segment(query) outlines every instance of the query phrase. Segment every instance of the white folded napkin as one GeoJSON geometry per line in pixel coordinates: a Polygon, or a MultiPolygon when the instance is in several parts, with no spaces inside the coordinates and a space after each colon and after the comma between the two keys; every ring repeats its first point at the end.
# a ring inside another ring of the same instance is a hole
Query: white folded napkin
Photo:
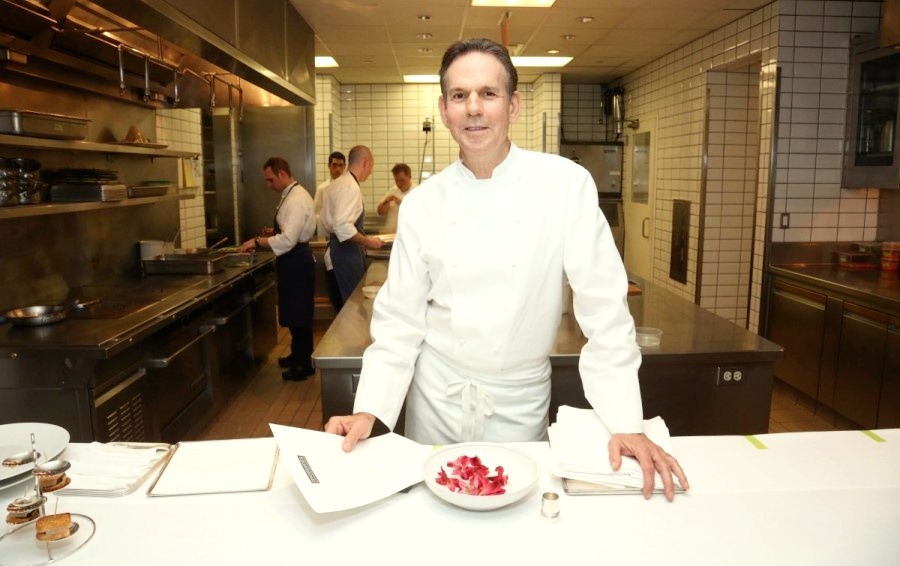
{"type": "MultiPolygon", "coordinates": [[[[561,406],[558,411],[557,420],[549,429],[552,472],[560,477],[616,486],[640,488],[643,484],[643,473],[637,460],[631,457],[623,456],[620,471],[614,472],[609,464],[608,443],[611,435],[601,420],[593,410],[561,406]]],[[[672,454],[668,428],[661,417],[643,421],[643,433],[668,453],[672,454]]],[[[654,485],[658,490],[663,487],[661,478],[657,472],[654,485]]]]}
{"type": "Polygon", "coordinates": [[[143,476],[166,453],[166,449],[157,446],[144,448],[111,445],[93,442],[74,459],[70,461],[71,467],[67,473],[72,482],[64,489],[75,490],[96,490],[109,491],[126,489],[143,476]]]}

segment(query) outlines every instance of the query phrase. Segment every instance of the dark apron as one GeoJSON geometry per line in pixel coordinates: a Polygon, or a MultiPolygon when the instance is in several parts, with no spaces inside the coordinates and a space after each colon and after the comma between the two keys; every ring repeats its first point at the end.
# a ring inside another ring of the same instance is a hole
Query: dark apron
{"type": "MultiPolygon", "coordinates": [[[[312,327],[314,310],[315,272],[315,260],[308,243],[304,242],[298,244],[288,252],[276,257],[276,266],[279,302],[279,324],[284,327],[312,327]]],[[[280,234],[281,230],[277,220],[277,209],[274,224],[274,234],[280,234]]]]}
{"type": "MultiPolygon", "coordinates": [[[[365,272],[365,247],[348,240],[341,243],[333,233],[329,239],[329,246],[334,272],[343,301],[347,301],[350,295],[363,277],[365,272]]],[[[364,210],[354,224],[356,229],[360,234],[364,234],[364,210]]]]}

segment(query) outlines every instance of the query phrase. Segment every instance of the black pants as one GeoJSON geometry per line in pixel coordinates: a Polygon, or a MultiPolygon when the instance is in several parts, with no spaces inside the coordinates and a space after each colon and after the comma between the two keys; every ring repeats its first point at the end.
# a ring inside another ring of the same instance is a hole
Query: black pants
{"type": "Polygon", "coordinates": [[[342,298],[335,274],[333,269],[331,270],[326,270],[326,276],[327,288],[329,299],[336,313],[340,311],[344,302],[342,298]]]}
{"type": "Polygon", "coordinates": [[[293,363],[293,367],[305,369],[312,369],[313,367],[311,356],[313,349],[313,331],[311,327],[290,327],[290,331],[292,339],[291,348],[291,356],[293,363]]]}

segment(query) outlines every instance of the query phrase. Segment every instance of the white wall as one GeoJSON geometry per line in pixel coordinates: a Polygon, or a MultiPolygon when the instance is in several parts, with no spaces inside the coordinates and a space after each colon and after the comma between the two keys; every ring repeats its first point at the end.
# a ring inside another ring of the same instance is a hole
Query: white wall
{"type": "MultiPolygon", "coordinates": [[[[191,162],[202,163],[202,134],[201,111],[198,107],[191,109],[161,109],[156,111],[156,142],[168,145],[168,149],[193,153],[200,157],[191,162]]],[[[202,167],[193,166],[195,186],[179,189],[179,194],[190,198],[185,198],[180,201],[180,238],[182,247],[206,247],[206,241],[204,200],[202,194],[204,184],[202,167]]]]}
{"type": "MultiPolygon", "coordinates": [[[[339,84],[331,75],[320,75],[316,77],[317,103],[315,108],[317,184],[328,178],[327,158],[330,151],[339,150],[346,154],[353,145],[367,145],[372,151],[376,162],[372,175],[361,186],[368,216],[374,215],[376,205],[394,184],[390,170],[396,162],[405,162],[411,167],[414,181],[418,182],[421,172],[439,171],[457,159],[458,147],[440,120],[437,102],[441,92],[439,84],[339,84]],[[332,132],[337,132],[333,149],[328,146],[328,117],[331,113],[332,132]],[[421,125],[427,116],[432,120],[432,132],[426,136],[421,125]]],[[[558,153],[558,132],[561,103],[561,82],[559,74],[546,74],[534,83],[519,84],[523,108],[518,121],[511,128],[511,139],[522,148],[540,150],[546,146],[548,152],[558,153]]]]}
{"type": "MultiPolygon", "coordinates": [[[[759,148],[757,166],[756,213],[749,304],[749,329],[756,330],[759,316],[766,220],[775,219],[772,241],[812,242],[874,239],[878,208],[878,190],[848,190],[840,188],[840,162],[850,38],[855,34],[877,32],[881,3],[874,1],[778,0],[680,48],[624,77],[617,83],[625,88],[626,117],[656,115],[658,121],[653,282],[694,301],[701,271],[698,261],[700,225],[719,227],[729,222],[725,209],[708,209],[701,216],[704,126],[707,108],[708,71],[725,69],[740,61],[759,61],[759,148]],[[684,285],[668,278],[672,200],[684,199],[692,202],[688,281],[684,285]],[[776,151],[773,207],[769,211],[770,157],[776,151]],[[777,222],[782,212],[791,212],[790,228],[782,230],[777,222]],[[777,132],[776,136],[776,71],[781,69],[777,132]]],[[[586,88],[565,86],[565,93],[577,92],[578,103],[565,102],[564,128],[591,135],[589,125],[599,120],[597,106],[580,103],[586,88]],[[569,111],[576,111],[582,116],[572,119],[569,111]]],[[[701,304],[717,310],[717,299],[729,295],[732,277],[700,290],[701,304]]],[[[701,266],[704,273],[719,269],[706,262],[701,266]]],[[[723,307],[720,313],[731,318],[732,307],[723,307]]],[[[719,233],[718,245],[732,245],[719,233]]],[[[625,174],[631,168],[626,154],[625,174]]]]}

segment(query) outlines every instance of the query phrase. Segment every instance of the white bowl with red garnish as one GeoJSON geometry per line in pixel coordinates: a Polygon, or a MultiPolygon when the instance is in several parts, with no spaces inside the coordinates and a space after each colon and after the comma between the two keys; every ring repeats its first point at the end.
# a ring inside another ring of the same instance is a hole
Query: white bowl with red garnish
{"type": "Polygon", "coordinates": [[[534,459],[519,450],[498,444],[478,442],[472,442],[447,446],[433,453],[424,463],[424,480],[429,489],[442,500],[465,509],[482,511],[498,509],[516,502],[532,491],[540,476],[540,467],[534,459]]]}

